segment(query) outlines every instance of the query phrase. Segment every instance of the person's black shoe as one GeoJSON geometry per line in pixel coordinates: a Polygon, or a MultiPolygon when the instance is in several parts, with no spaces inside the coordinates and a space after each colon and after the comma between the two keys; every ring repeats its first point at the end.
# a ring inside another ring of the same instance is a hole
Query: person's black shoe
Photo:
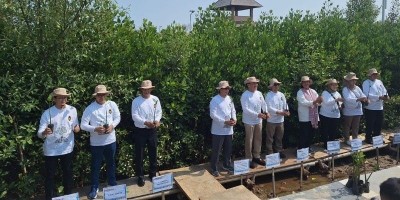
{"type": "Polygon", "coordinates": [[[286,157],[286,155],[284,153],[280,152],[279,151],[279,155],[281,159],[285,159],[286,157]]]}
{"type": "Polygon", "coordinates": [[[252,161],[260,165],[265,166],[265,161],[260,158],[253,158],[253,160],[252,161]]]}
{"type": "Polygon", "coordinates": [[[251,161],[250,162],[250,168],[253,169],[257,167],[257,164],[251,161]]]}
{"type": "Polygon", "coordinates": [[[144,181],[143,177],[141,177],[139,176],[137,180],[137,184],[139,187],[143,187],[145,185],[145,181],[144,181]]]}

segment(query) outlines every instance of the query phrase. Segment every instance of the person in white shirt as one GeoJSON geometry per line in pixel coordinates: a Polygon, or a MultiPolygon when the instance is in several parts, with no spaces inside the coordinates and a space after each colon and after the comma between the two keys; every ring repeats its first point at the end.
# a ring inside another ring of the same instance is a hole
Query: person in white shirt
{"type": "Polygon", "coordinates": [[[365,138],[366,143],[372,144],[372,137],[380,135],[383,122],[383,102],[389,100],[388,93],[381,80],[377,79],[379,74],[375,68],[371,68],[368,72],[369,79],[365,80],[362,85],[363,91],[367,98],[369,102],[367,106],[365,106],[366,133],[366,140],[365,138]]]}
{"type": "Polygon", "coordinates": [[[244,123],[246,136],[245,137],[245,157],[250,160],[250,167],[255,168],[257,164],[265,166],[265,161],[260,157],[262,141],[262,120],[269,117],[266,104],[262,93],[257,90],[258,85],[259,81],[256,77],[249,77],[243,82],[247,85],[247,90],[242,94],[240,99],[243,112],[242,121],[244,123]]]}
{"type": "Polygon", "coordinates": [[[350,129],[352,134],[352,139],[358,139],[358,134],[361,116],[363,115],[362,102],[367,102],[367,98],[360,88],[356,84],[357,78],[355,73],[349,72],[344,78],[345,82],[345,86],[342,90],[342,95],[344,100],[343,105],[344,107],[342,111],[344,120],[343,128],[344,136],[344,142],[351,146],[350,137],[350,129]]]}
{"type": "Polygon", "coordinates": [[[134,123],[135,147],[135,174],[137,177],[137,184],[141,187],[145,185],[144,178],[143,162],[144,156],[144,149],[147,144],[149,156],[150,166],[149,176],[150,180],[156,176],[157,168],[157,129],[160,125],[160,121],[162,117],[161,103],[158,97],[150,94],[155,87],[150,80],[144,80],[139,88],[141,95],[135,98],[132,102],[131,112],[134,123]]]}
{"type": "Polygon", "coordinates": [[[120,122],[120,112],[117,105],[114,101],[107,100],[107,97],[111,91],[107,91],[106,85],[99,85],[95,87],[95,92],[91,95],[96,99],[84,110],[81,122],[82,129],[90,133],[91,166],[91,189],[88,195],[88,199],[96,199],[99,186],[99,175],[103,158],[105,159],[107,175],[107,181],[109,186],[113,186],[117,185],[116,178],[115,154],[116,152],[116,133],[115,129],[120,122]]]}
{"type": "Polygon", "coordinates": [[[314,139],[315,132],[318,128],[318,123],[319,119],[318,114],[318,107],[323,100],[314,89],[311,89],[310,86],[312,83],[311,79],[307,76],[303,76],[301,79],[301,89],[297,92],[298,110],[299,123],[300,129],[298,149],[305,148],[309,148],[310,152],[313,152],[313,149],[310,147],[314,139]]]}
{"type": "Polygon", "coordinates": [[[320,113],[321,126],[321,130],[323,135],[324,145],[327,150],[327,142],[330,141],[336,140],[338,136],[340,119],[340,113],[341,107],[343,100],[340,94],[337,90],[338,90],[338,81],[335,79],[329,79],[326,84],[326,88],[321,95],[323,100],[321,103],[320,113]]]}
{"type": "Polygon", "coordinates": [[[55,182],[54,178],[59,159],[63,173],[63,180],[64,194],[67,195],[72,193],[73,181],[73,172],[72,168],[74,141],[74,133],[78,133],[80,130],[77,114],[75,107],[65,104],[67,103],[67,99],[70,95],[65,88],[55,88],[51,94],[54,104],[55,105],[44,111],[41,117],[39,128],[37,134],[38,137],[44,139],[43,150],[45,161],[45,196],[46,200],[51,200],[54,196],[55,182]]]}
{"type": "Polygon", "coordinates": [[[284,94],[279,91],[281,83],[275,78],[270,79],[270,85],[268,86],[270,90],[265,96],[265,100],[267,105],[268,111],[270,114],[270,118],[267,119],[267,126],[266,124],[267,133],[266,142],[267,154],[271,154],[275,152],[279,153],[281,158],[287,158],[283,151],[282,139],[284,134],[284,117],[290,116],[288,105],[284,94]]]}
{"type": "Polygon", "coordinates": [[[236,112],[232,98],[228,95],[231,88],[228,81],[220,81],[217,89],[219,94],[213,97],[210,103],[210,116],[212,119],[212,125],[211,129],[212,139],[212,149],[211,164],[212,174],[215,176],[219,176],[218,165],[219,159],[219,155],[223,145],[223,164],[222,169],[228,171],[228,173],[233,174],[233,169],[230,157],[231,157],[232,147],[233,132],[233,128],[236,124],[237,119],[236,116],[236,112]]]}

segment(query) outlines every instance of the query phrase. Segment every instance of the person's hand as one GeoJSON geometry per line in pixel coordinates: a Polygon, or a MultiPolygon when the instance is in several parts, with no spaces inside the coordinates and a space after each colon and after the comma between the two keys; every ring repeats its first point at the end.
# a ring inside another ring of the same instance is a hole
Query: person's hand
{"type": "Polygon", "coordinates": [[[233,126],[236,125],[236,121],[234,119],[230,119],[230,120],[224,122],[225,125],[233,126]]]}
{"type": "Polygon", "coordinates": [[[357,101],[362,102],[366,102],[367,100],[367,98],[365,97],[361,97],[357,99],[357,101]]]}
{"type": "Polygon", "coordinates": [[[153,123],[155,127],[156,128],[160,126],[160,122],[158,121],[154,121],[153,123]]]}
{"type": "Polygon", "coordinates": [[[258,118],[260,118],[264,119],[264,114],[263,113],[259,113],[258,116],[258,118]]]}
{"type": "Polygon", "coordinates": [[[112,126],[114,125],[109,125],[107,129],[105,129],[105,133],[111,133],[112,132],[114,127],[112,126]]]}
{"type": "Polygon", "coordinates": [[[147,121],[143,124],[149,128],[155,128],[155,124],[152,123],[154,122],[147,121]]]}
{"type": "Polygon", "coordinates": [[[75,125],[74,130],[73,128],[74,133],[78,133],[80,131],[80,127],[77,123],[77,125],[75,125]]]}
{"type": "Polygon", "coordinates": [[[288,110],[284,112],[284,116],[290,116],[290,112],[288,110]]]}
{"type": "Polygon", "coordinates": [[[52,130],[50,128],[46,128],[42,133],[42,136],[46,137],[51,134],[52,134],[52,130]]]}
{"type": "Polygon", "coordinates": [[[103,126],[99,126],[95,128],[94,131],[98,133],[99,134],[104,134],[106,130],[103,126]]]}
{"type": "Polygon", "coordinates": [[[343,98],[340,97],[335,100],[337,102],[343,102],[344,101],[343,98]]]}
{"type": "Polygon", "coordinates": [[[270,117],[269,113],[264,113],[264,118],[262,119],[268,119],[270,117]]]}
{"type": "Polygon", "coordinates": [[[387,95],[382,95],[384,96],[380,96],[379,99],[385,101],[389,99],[389,96],[387,95]]]}

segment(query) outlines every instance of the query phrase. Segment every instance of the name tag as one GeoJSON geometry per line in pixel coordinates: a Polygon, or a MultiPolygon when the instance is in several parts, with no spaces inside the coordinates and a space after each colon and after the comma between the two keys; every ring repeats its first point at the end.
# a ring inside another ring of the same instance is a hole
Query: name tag
{"type": "Polygon", "coordinates": [[[272,154],[266,155],[266,167],[267,169],[280,166],[280,157],[279,153],[276,153],[272,154]]]}
{"type": "Polygon", "coordinates": [[[360,150],[362,146],[362,142],[361,139],[358,138],[356,139],[351,140],[351,149],[352,151],[356,151],[360,150]]]}
{"type": "Polygon", "coordinates": [[[51,199],[53,200],[79,200],[79,195],[78,193],[74,193],[72,194],[66,195],[58,197],[55,197],[51,199]]]}
{"type": "Polygon", "coordinates": [[[153,183],[153,187],[152,189],[153,193],[154,193],[171,189],[173,188],[173,177],[172,173],[169,173],[161,176],[153,177],[152,181],[153,183]]]}
{"type": "Polygon", "coordinates": [[[338,141],[328,141],[327,144],[327,148],[328,154],[336,154],[340,152],[340,142],[338,141]]]}
{"type": "Polygon", "coordinates": [[[249,159],[242,159],[244,160],[240,160],[234,161],[234,175],[238,175],[248,173],[249,171],[249,159]]]}
{"type": "Polygon", "coordinates": [[[120,185],[112,186],[104,188],[103,189],[104,200],[114,200],[127,199],[126,190],[126,184],[122,184],[120,185]]]}
{"type": "Polygon", "coordinates": [[[304,161],[309,159],[309,148],[305,148],[301,149],[298,149],[297,152],[297,162],[299,162],[304,161]]]}
{"type": "Polygon", "coordinates": [[[383,139],[382,135],[377,136],[373,137],[373,146],[374,148],[378,148],[383,146],[383,139]]]}

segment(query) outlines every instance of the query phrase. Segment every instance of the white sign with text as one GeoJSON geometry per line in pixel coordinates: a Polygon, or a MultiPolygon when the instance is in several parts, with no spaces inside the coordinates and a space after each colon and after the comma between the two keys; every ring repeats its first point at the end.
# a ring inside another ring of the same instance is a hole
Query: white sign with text
{"type": "Polygon", "coordinates": [[[400,144],[400,133],[395,133],[394,136],[393,144],[400,144]]]}
{"type": "Polygon", "coordinates": [[[383,146],[383,139],[382,135],[377,136],[373,137],[373,147],[375,148],[379,148],[383,146]]]}
{"type": "Polygon", "coordinates": [[[104,188],[103,189],[104,200],[125,200],[127,199],[126,190],[126,184],[122,184],[120,185],[112,186],[104,188]]]}
{"type": "Polygon", "coordinates": [[[78,193],[74,193],[72,194],[66,195],[58,197],[55,197],[51,199],[53,200],[79,200],[79,195],[78,193]]]}
{"type": "Polygon", "coordinates": [[[351,150],[353,151],[357,151],[361,149],[362,147],[362,140],[359,138],[351,140],[351,150]]]}
{"type": "Polygon", "coordinates": [[[162,176],[153,177],[152,181],[153,189],[152,188],[153,193],[154,193],[171,189],[173,188],[173,177],[172,173],[167,173],[169,174],[160,175],[162,176]]]}
{"type": "Polygon", "coordinates": [[[280,157],[279,153],[276,153],[272,154],[266,155],[266,167],[267,169],[280,166],[280,157]]]}
{"type": "Polygon", "coordinates": [[[328,154],[338,154],[340,151],[340,141],[328,141],[327,144],[327,148],[328,154]]]}
{"type": "Polygon", "coordinates": [[[298,149],[297,152],[297,162],[299,162],[304,161],[309,159],[309,148],[305,148],[301,149],[298,149]]]}
{"type": "Polygon", "coordinates": [[[238,175],[248,173],[249,171],[249,166],[250,162],[249,159],[242,159],[244,160],[240,160],[234,161],[234,175],[238,175]]]}

